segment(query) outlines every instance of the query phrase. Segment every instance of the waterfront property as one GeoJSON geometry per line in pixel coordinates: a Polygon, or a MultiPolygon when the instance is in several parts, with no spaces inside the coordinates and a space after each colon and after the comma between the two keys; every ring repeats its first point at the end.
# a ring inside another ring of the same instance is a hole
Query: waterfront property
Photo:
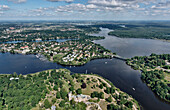
{"type": "Polygon", "coordinates": [[[73,40],[75,41],[58,42],[52,41],[54,42],[25,42],[13,44],[0,44],[0,52],[9,52],[13,54],[17,53],[24,54],[37,54],[44,55],[47,59],[51,61],[56,62],[63,65],[82,65],[93,59],[100,58],[109,58],[113,57],[114,54],[108,50],[103,47],[88,40],[86,41],[81,41],[73,40]]]}

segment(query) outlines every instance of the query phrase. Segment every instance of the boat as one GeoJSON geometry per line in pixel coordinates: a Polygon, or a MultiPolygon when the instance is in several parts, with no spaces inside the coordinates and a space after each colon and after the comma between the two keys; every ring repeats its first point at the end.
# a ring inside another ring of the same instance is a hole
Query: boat
{"type": "Polygon", "coordinates": [[[40,56],[36,55],[35,54],[36,58],[40,58],[38,57],[40,56]]]}
{"type": "Polygon", "coordinates": [[[135,88],[131,88],[134,90],[135,92],[135,88]]]}
{"type": "Polygon", "coordinates": [[[107,62],[104,63],[107,64],[107,62]]]}

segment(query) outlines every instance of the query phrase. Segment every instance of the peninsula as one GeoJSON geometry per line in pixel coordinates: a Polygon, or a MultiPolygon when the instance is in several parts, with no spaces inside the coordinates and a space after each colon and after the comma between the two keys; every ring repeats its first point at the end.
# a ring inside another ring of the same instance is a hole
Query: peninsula
{"type": "Polygon", "coordinates": [[[70,71],[65,69],[49,70],[27,75],[17,75],[15,72],[14,74],[0,75],[0,96],[1,94],[0,101],[0,108],[4,110],[8,109],[12,110],[17,109],[30,109],[34,110],[41,109],[48,109],[52,107],[61,110],[65,109],[80,110],[92,109],[99,110],[105,110],[130,109],[135,110],[140,109],[139,105],[136,100],[135,100],[129,95],[115,87],[111,82],[95,74],[76,74],[70,75],[70,71]]]}
{"type": "Polygon", "coordinates": [[[115,53],[113,53],[109,50],[106,49],[102,46],[94,43],[89,40],[82,40],[84,41],[76,40],[71,40],[73,41],[59,42],[61,43],[53,41],[51,42],[25,42],[13,44],[0,44],[0,52],[4,53],[5,52],[9,52],[13,54],[17,53],[24,54],[36,54],[43,55],[50,61],[56,62],[63,65],[82,65],[93,59],[102,58],[112,58],[115,53]]]}
{"type": "Polygon", "coordinates": [[[131,66],[132,68],[137,70],[141,70],[142,73],[141,78],[152,90],[155,94],[157,94],[160,98],[166,100],[164,101],[170,102],[170,69],[170,54],[164,54],[160,55],[152,54],[149,56],[142,56],[144,57],[137,56],[133,58],[127,60],[127,64],[131,66]]]}

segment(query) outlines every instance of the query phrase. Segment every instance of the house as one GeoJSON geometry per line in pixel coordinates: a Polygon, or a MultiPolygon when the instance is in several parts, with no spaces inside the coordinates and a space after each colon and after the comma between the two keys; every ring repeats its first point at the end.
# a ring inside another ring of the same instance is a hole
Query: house
{"type": "Polygon", "coordinates": [[[69,95],[69,101],[73,99],[74,99],[75,102],[81,102],[84,101],[82,102],[87,101],[90,99],[91,99],[91,97],[87,95],[79,94],[81,95],[75,95],[77,96],[73,95],[72,96],[72,92],[69,92],[68,97],[69,95]]]}
{"type": "Polygon", "coordinates": [[[52,105],[51,108],[51,110],[56,110],[56,106],[52,105]]]}
{"type": "Polygon", "coordinates": [[[10,80],[15,80],[13,79],[18,80],[20,79],[18,78],[11,77],[10,80]]]}
{"type": "Polygon", "coordinates": [[[36,40],[35,38],[36,42],[42,41],[42,39],[41,38],[37,38],[36,40]]]}

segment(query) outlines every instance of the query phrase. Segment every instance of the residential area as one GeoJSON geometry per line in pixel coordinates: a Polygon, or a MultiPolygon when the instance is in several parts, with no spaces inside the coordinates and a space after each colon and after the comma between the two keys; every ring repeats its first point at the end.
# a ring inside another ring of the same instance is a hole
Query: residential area
{"type": "Polygon", "coordinates": [[[0,44],[0,52],[5,53],[5,52],[9,52],[13,54],[19,53],[20,54],[38,54],[43,55],[49,60],[53,62],[56,62],[65,65],[82,65],[93,59],[100,58],[111,58],[113,54],[112,52],[99,45],[92,42],[88,40],[84,41],[72,40],[73,41],[57,42],[54,41],[50,42],[30,42],[12,43],[8,43],[0,44]]]}

